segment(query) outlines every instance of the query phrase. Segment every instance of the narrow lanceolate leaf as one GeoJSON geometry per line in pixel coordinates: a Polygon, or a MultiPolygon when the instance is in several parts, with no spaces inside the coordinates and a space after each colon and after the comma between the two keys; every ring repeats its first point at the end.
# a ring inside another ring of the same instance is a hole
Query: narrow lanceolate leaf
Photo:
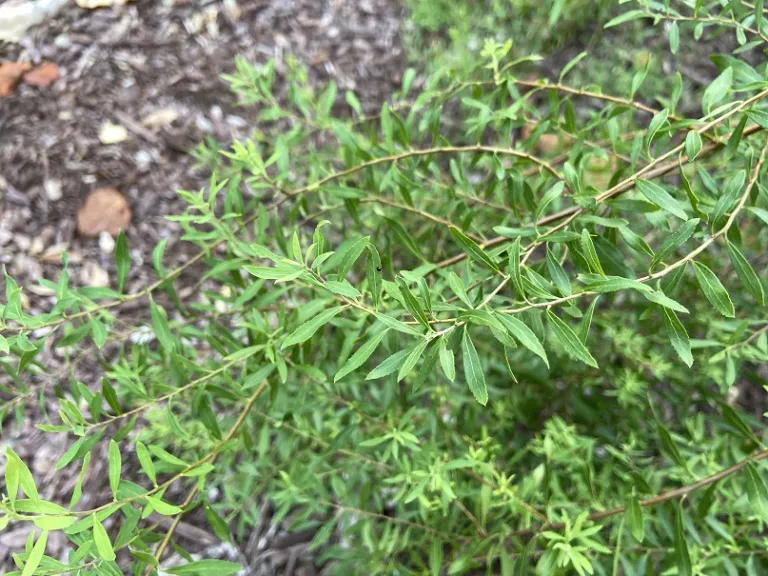
{"type": "Polygon", "coordinates": [[[699,154],[702,148],[702,139],[699,133],[694,130],[690,130],[687,135],[685,142],[685,149],[689,162],[693,162],[699,154]]]}
{"type": "Polygon", "coordinates": [[[521,321],[513,316],[497,312],[496,316],[502,323],[510,334],[521,344],[529,350],[541,358],[549,368],[548,358],[540,341],[534,332],[526,325],[521,321]]]}
{"type": "Polygon", "coordinates": [[[516,295],[519,299],[524,300],[525,298],[525,294],[522,281],[521,268],[521,241],[519,235],[509,250],[509,259],[508,272],[512,279],[513,285],[515,289],[516,295]]]}
{"type": "Polygon", "coordinates": [[[653,292],[651,287],[639,281],[615,276],[607,276],[602,279],[589,282],[586,287],[591,291],[598,292],[612,292],[630,289],[645,293],[653,292]]]}
{"type": "Polygon", "coordinates": [[[97,554],[103,559],[109,561],[115,561],[116,556],[106,531],[96,515],[98,514],[93,514],[93,535],[97,554]]]}
{"type": "Polygon", "coordinates": [[[108,450],[108,470],[109,482],[111,490],[115,499],[117,498],[121,474],[122,460],[119,448],[117,444],[114,440],[111,439],[108,450]]]}
{"type": "Polygon", "coordinates": [[[654,182],[643,180],[637,180],[637,188],[647,199],[655,205],[664,210],[683,220],[688,220],[688,217],[682,205],[660,186],[654,182]]]}
{"type": "Polygon", "coordinates": [[[147,496],[147,500],[154,510],[158,513],[165,516],[170,516],[178,514],[183,510],[179,507],[166,502],[160,498],[155,496],[147,496]]]}
{"type": "Polygon", "coordinates": [[[380,301],[382,286],[382,269],[380,256],[377,250],[371,243],[366,246],[369,253],[366,263],[366,276],[368,283],[368,288],[371,293],[372,301],[374,308],[378,308],[380,301]]]}
{"type": "Polygon", "coordinates": [[[405,378],[413,369],[425,350],[429,342],[429,341],[425,339],[414,347],[413,347],[405,359],[399,370],[397,378],[398,382],[405,378]]]}
{"type": "Polygon", "coordinates": [[[468,308],[472,308],[472,304],[469,298],[463,282],[455,272],[451,271],[448,274],[448,283],[451,290],[468,308]]]}
{"type": "Polygon", "coordinates": [[[455,381],[455,360],[453,351],[449,348],[448,348],[445,336],[440,338],[439,347],[439,359],[442,371],[450,381],[455,381]]]}
{"type": "Polygon", "coordinates": [[[727,404],[723,404],[721,408],[726,422],[736,429],[745,438],[753,442],[758,447],[761,443],[760,441],[755,435],[751,429],[744,422],[735,410],[727,404]]]}
{"type": "Polygon", "coordinates": [[[565,350],[568,355],[575,359],[595,368],[597,368],[598,364],[584,344],[569,326],[554,314],[551,310],[547,310],[547,317],[554,334],[565,350]]]}
{"type": "Polygon", "coordinates": [[[758,512],[764,519],[768,519],[768,490],[762,477],[757,469],[751,464],[745,465],[745,479],[746,483],[748,500],[752,509],[758,512]]]}
{"type": "Polygon", "coordinates": [[[594,298],[583,317],[583,318],[576,332],[582,342],[586,344],[587,339],[591,325],[594,312],[597,303],[599,299],[599,296],[594,298]]]}
{"type": "Polygon", "coordinates": [[[142,470],[152,482],[154,484],[158,483],[156,481],[155,467],[150,454],[145,445],[141,442],[136,441],[136,453],[142,470]]]}
{"type": "Polygon", "coordinates": [[[164,569],[165,572],[178,576],[229,576],[236,574],[242,570],[242,565],[224,560],[208,559],[190,562],[183,565],[164,569]]]}
{"type": "Polygon", "coordinates": [[[684,327],[673,310],[667,307],[663,308],[664,316],[664,322],[671,344],[683,362],[690,367],[693,362],[693,358],[691,352],[689,337],[684,327]]]}
{"type": "Polygon", "coordinates": [[[478,354],[466,328],[465,327],[462,341],[462,345],[464,372],[468,387],[477,401],[482,405],[486,405],[488,400],[488,396],[485,378],[478,354]]]}
{"type": "Polygon", "coordinates": [[[674,300],[666,296],[661,290],[649,292],[643,295],[650,301],[675,311],[683,313],[689,313],[688,309],[674,300]]]}
{"type": "Polygon", "coordinates": [[[405,282],[402,278],[397,278],[397,283],[404,300],[406,306],[413,317],[430,331],[432,331],[432,328],[421,304],[412,293],[405,282]]]}
{"type": "Polygon", "coordinates": [[[48,531],[44,529],[32,548],[20,576],[32,576],[37,570],[44,555],[47,543],[48,535],[48,531]]]}
{"type": "Polygon", "coordinates": [[[416,377],[413,381],[412,391],[417,392],[423,384],[434,372],[435,363],[437,363],[439,351],[439,342],[432,341],[434,342],[429,349],[419,370],[416,377]]]}
{"type": "Polygon", "coordinates": [[[352,268],[355,263],[365,249],[369,245],[370,237],[366,236],[359,239],[353,243],[351,247],[347,250],[342,259],[337,272],[339,281],[340,280],[344,279],[352,268]]]}
{"type": "Polygon", "coordinates": [[[669,432],[661,424],[657,424],[658,433],[660,438],[662,450],[679,466],[689,474],[691,474],[686,462],[678,450],[669,432]]]}
{"type": "Polygon", "coordinates": [[[723,315],[730,318],[735,317],[735,312],[733,304],[726,290],[717,277],[709,268],[702,264],[694,261],[693,265],[699,285],[710,303],[723,315]]]}
{"type": "Polygon", "coordinates": [[[320,328],[326,324],[344,309],[343,305],[322,312],[306,322],[285,339],[281,347],[283,349],[304,342],[313,336],[320,328]]]}
{"type": "Polygon", "coordinates": [[[547,247],[546,263],[550,276],[558,290],[562,296],[570,296],[572,292],[570,281],[567,275],[559,261],[554,255],[551,250],[547,247]]]}
{"type": "Polygon", "coordinates": [[[596,252],[595,248],[588,230],[583,229],[581,235],[581,244],[584,255],[591,269],[595,272],[605,277],[605,272],[604,272],[596,252]]]}
{"type": "Polygon", "coordinates": [[[757,275],[752,267],[745,257],[733,243],[729,242],[727,247],[731,261],[737,274],[744,285],[750,293],[760,305],[765,305],[765,297],[763,287],[757,275]]]}
{"type": "Polygon", "coordinates": [[[700,221],[697,217],[687,221],[680,226],[670,235],[666,238],[652,259],[651,268],[663,261],[666,257],[670,255],[687,241],[693,234],[700,221]]]}
{"type": "Polygon", "coordinates": [[[388,375],[399,369],[406,357],[411,352],[410,348],[396,353],[387,358],[366,375],[366,380],[377,379],[388,375]]]}
{"type": "Polygon", "coordinates": [[[334,378],[334,382],[336,382],[353,371],[362,366],[375,350],[388,332],[387,328],[371,338],[356,351],[345,363],[337,373],[334,378]]]}
{"type": "Polygon", "coordinates": [[[679,576],[692,576],[692,566],[687,544],[685,538],[683,516],[684,513],[682,500],[678,506],[675,521],[674,539],[675,557],[679,576]]]}
{"type": "Polygon", "coordinates": [[[664,109],[653,116],[649,125],[646,138],[646,151],[650,157],[650,146],[657,133],[661,130],[662,126],[666,123],[668,115],[668,110],[664,109]]]}
{"type": "Polygon", "coordinates": [[[123,231],[121,230],[118,235],[115,246],[115,259],[118,287],[118,291],[122,292],[131,267],[131,260],[126,237],[123,231]]]}
{"type": "Polygon", "coordinates": [[[479,245],[470,238],[465,235],[462,231],[452,225],[449,229],[451,234],[454,239],[471,258],[479,263],[483,264],[495,272],[499,272],[500,270],[498,266],[494,261],[486,252],[481,249],[479,245]]]}
{"type": "Polygon", "coordinates": [[[638,542],[642,543],[644,538],[644,527],[643,512],[638,500],[634,495],[634,494],[627,498],[625,505],[625,522],[629,525],[632,535],[638,542]]]}
{"type": "Polygon", "coordinates": [[[154,331],[158,341],[164,350],[170,352],[175,349],[175,343],[168,326],[166,318],[161,309],[155,303],[150,295],[149,302],[151,319],[154,331]]]}

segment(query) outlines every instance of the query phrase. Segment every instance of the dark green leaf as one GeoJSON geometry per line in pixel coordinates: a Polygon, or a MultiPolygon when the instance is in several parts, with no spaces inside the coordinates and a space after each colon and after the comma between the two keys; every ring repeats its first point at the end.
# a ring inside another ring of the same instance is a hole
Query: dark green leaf
{"type": "Polygon", "coordinates": [[[310,338],[322,327],[326,324],[344,309],[344,306],[341,306],[329,309],[322,312],[303,324],[290,335],[286,339],[282,344],[281,349],[287,348],[296,344],[302,343],[310,338]]]}
{"type": "Polygon", "coordinates": [[[195,561],[182,565],[164,569],[165,572],[179,576],[228,576],[238,573],[243,567],[239,564],[227,561],[211,559],[195,561]]]}
{"type": "Polygon", "coordinates": [[[175,349],[175,341],[169,329],[166,317],[161,307],[157,306],[150,295],[149,299],[151,320],[155,334],[163,349],[169,352],[173,352],[175,349]]]}
{"type": "Polygon", "coordinates": [[[368,359],[375,350],[386,335],[389,330],[385,329],[372,337],[364,344],[351,356],[337,373],[334,378],[335,382],[357,369],[368,359]]]}
{"type": "Polygon", "coordinates": [[[691,352],[689,337],[684,327],[673,310],[665,306],[663,309],[665,325],[671,344],[683,362],[690,367],[693,362],[693,358],[691,352]]]}
{"type": "Polygon", "coordinates": [[[662,450],[679,466],[689,474],[691,474],[686,462],[678,450],[669,432],[659,423],[657,423],[657,428],[660,439],[662,450]]]}
{"type": "Polygon", "coordinates": [[[525,347],[543,360],[545,364],[549,367],[548,357],[539,339],[533,331],[520,320],[508,314],[499,313],[495,315],[504,325],[509,333],[525,347]]]}
{"type": "Polygon", "coordinates": [[[689,220],[684,209],[669,193],[656,183],[644,180],[636,180],[637,188],[648,200],[660,208],[670,213],[683,220],[689,220]]]}
{"type": "Polygon", "coordinates": [[[429,342],[429,341],[425,339],[410,350],[399,370],[397,378],[398,382],[405,378],[411,371],[413,369],[420,358],[429,342]]]}
{"type": "Polygon", "coordinates": [[[675,520],[674,543],[676,562],[679,576],[692,576],[692,566],[687,543],[685,539],[683,516],[684,513],[682,500],[678,505],[675,520]]]}
{"type": "Polygon", "coordinates": [[[119,231],[115,246],[115,259],[118,287],[118,291],[122,292],[131,267],[131,259],[125,234],[122,230],[119,231]]]}
{"type": "Polygon", "coordinates": [[[433,331],[429,321],[420,303],[412,293],[403,278],[397,278],[397,283],[403,297],[406,307],[415,319],[430,331],[433,331]]]}
{"type": "Polygon", "coordinates": [[[706,297],[715,308],[723,315],[730,318],[735,317],[735,312],[733,304],[727,292],[715,274],[706,266],[694,260],[693,265],[696,275],[699,284],[706,297]]]}
{"type": "Polygon", "coordinates": [[[750,293],[761,306],[765,306],[765,298],[763,286],[754,270],[745,257],[733,243],[729,242],[727,246],[731,261],[737,274],[744,285],[750,293]]]}
{"type": "Polygon", "coordinates": [[[523,287],[521,271],[521,243],[519,235],[513,243],[509,250],[509,261],[508,272],[511,277],[516,293],[516,297],[522,300],[525,300],[525,292],[523,287]]]}
{"type": "Polygon", "coordinates": [[[109,482],[111,490],[115,499],[117,499],[118,490],[120,481],[122,466],[122,459],[118,445],[114,440],[111,440],[109,444],[108,453],[108,470],[109,482]]]}
{"type": "Polygon", "coordinates": [[[547,317],[554,334],[569,356],[586,364],[595,368],[599,366],[584,344],[573,331],[570,327],[554,314],[551,310],[547,310],[547,317]]]}
{"type": "Polygon", "coordinates": [[[449,229],[451,234],[454,239],[472,259],[486,266],[496,272],[500,272],[500,269],[493,259],[475,243],[472,239],[465,235],[462,231],[452,225],[449,229]]]}
{"type": "Polygon", "coordinates": [[[409,348],[398,352],[390,356],[368,373],[365,379],[368,380],[377,379],[388,375],[398,370],[406,358],[406,357],[411,351],[409,348]]]}
{"type": "Polygon", "coordinates": [[[462,345],[464,372],[466,381],[469,388],[478,403],[485,406],[488,400],[488,395],[485,378],[478,354],[474,345],[469,335],[468,329],[465,327],[462,340],[462,345]]]}
{"type": "Polygon", "coordinates": [[[642,509],[638,500],[633,494],[627,498],[625,505],[625,521],[629,526],[633,537],[640,543],[642,543],[644,539],[644,522],[642,509]]]}

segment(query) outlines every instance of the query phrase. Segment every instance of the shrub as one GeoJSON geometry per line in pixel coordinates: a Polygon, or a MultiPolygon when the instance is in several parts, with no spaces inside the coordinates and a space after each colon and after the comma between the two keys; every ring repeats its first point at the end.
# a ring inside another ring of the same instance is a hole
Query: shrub
{"type": "MultiPolygon", "coordinates": [[[[22,378],[46,371],[35,358],[45,348],[116,350],[98,391],[74,381],[56,388],[58,413],[37,426],[48,433],[67,433],[72,441],[56,468],[87,469],[91,453],[105,444],[113,499],[80,510],[82,473],[67,506],[40,500],[28,467],[7,447],[1,522],[29,521],[42,530],[15,559],[24,576],[75,571],[82,574],[153,573],[175,531],[141,521],[151,511],[174,518],[200,506],[217,536],[240,541],[258,519],[252,499],[264,495],[275,509],[272,521],[294,531],[312,530],[315,557],[334,574],[521,574],[534,567],[539,574],[764,573],[768,492],[765,485],[764,368],[768,355],[765,285],[768,202],[765,180],[768,81],[740,56],[765,38],[765,24],[759,11],[736,4],[704,6],[639,4],[607,23],[610,27],[645,18],[669,35],[672,52],[701,26],[733,30],[746,40],[734,55],[711,55],[719,74],[701,95],[701,119],[683,118],[676,109],[686,85],[675,73],[672,92],[645,104],[634,99],[645,73],[635,74],[630,95],[566,84],[570,70],[590,64],[580,57],[563,67],[558,80],[524,81],[526,62],[508,58],[510,44],[488,41],[471,75],[435,74],[413,95],[414,71],[405,72],[402,88],[375,118],[365,118],[353,93],[344,95],[352,120],[334,116],[335,85],[316,92],[296,66],[285,106],[273,96],[274,68],[240,62],[228,81],[245,102],[261,108],[261,133],[224,151],[209,142],[195,153],[213,171],[208,191],[178,193],[189,203],[186,213],[172,217],[201,252],[177,270],[164,270],[162,244],[152,256],[159,280],[136,293],[120,292],[131,264],[124,235],[116,243],[117,290],[74,288],[64,268],[57,282],[40,281],[57,292],[53,310],[33,318],[21,309],[19,287],[7,277],[1,361],[25,398],[35,397],[22,378]],[[64,562],[44,556],[47,534],[62,529],[77,550],[64,562]],[[115,316],[126,302],[146,302],[147,323],[127,329],[115,316]],[[183,271],[201,269],[194,297],[181,298],[178,278],[183,271]],[[181,486],[187,496],[170,502],[165,491],[181,486]],[[102,523],[117,517],[120,533],[108,534],[102,523]]],[[[168,570],[176,574],[230,574],[238,566],[208,559],[168,570]]]]}

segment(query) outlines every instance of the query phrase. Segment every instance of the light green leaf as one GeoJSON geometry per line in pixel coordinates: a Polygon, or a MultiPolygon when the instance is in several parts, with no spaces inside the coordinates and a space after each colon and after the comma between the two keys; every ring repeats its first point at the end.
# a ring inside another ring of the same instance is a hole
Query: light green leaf
{"type": "Polygon", "coordinates": [[[754,270],[745,257],[733,243],[729,242],[727,247],[731,261],[737,274],[744,285],[750,293],[761,306],[765,306],[765,298],[763,286],[754,270]]]}
{"type": "Polygon", "coordinates": [[[333,293],[353,299],[357,299],[361,297],[360,292],[346,280],[340,281],[334,281],[330,280],[325,282],[325,287],[333,293]]]}
{"type": "Polygon", "coordinates": [[[165,572],[179,576],[228,576],[238,573],[243,567],[239,564],[221,560],[207,559],[187,563],[187,564],[164,569],[165,572]]]}
{"type": "Polygon", "coordinates": [[[334,382],[336,382],[361,366],[368,359],[378,346],[388,332],[387,328],[371,338],[356,351],[345,363],[337,373],[334,378],[334,382]]]}
{"type": "Polygon", "coordinates": [[[434,367],[438,359],[439,347],[439,343],[434,341],[427,353],[414,381],[413,379],[412,391],[417,392],[430,375],[431,376],[434,372],[434,367]]]}
{"type": "Polygon", "coordinates": [[[93,528],[93,535],[97,553],[103,559],[109,561],[114,561],[116,556],[107,533],[96,514],[92,514],[93,528]]]}
{"type": "Polygon", "coordinates": [[[468,331],[465,326],[462,341],[462,346],[464,370],[465,378],[469,388],[478,403],[484,406],[487,404],[488,396],[484,373],[480,361],[477,351],[469,335],[468,331]]]}
{"type": "Polygon", "coordinates": [[[43,530],[33,547],[24,566],[21,576],[32,576],[37,570],[44,555],[47,543],[48,535],[48,530],[43,530]]]}
{"type": "Polygon", "coordinates": [[[700,221],[698,218],[693,218],[680,225],[676,230],[665,239],[658,251],[652,259],[651,268],[655,267],[659,263],[685,243],[693,234],[700,221]]]}
{"type": "Polygon", "coordinates": [[[368,374],[365,379],[370,380],[377,379],[388,375],[398,370],[406,358],[406,357],[411,351],[409,348],[398,352],[392,355],[383,361],[370,372],[368,374]]]}
{"type": "Polygon", "coordinates": [[[510,315],[501,313],[495,315],[504,325],[508,332],[526,348],[541,358],[549,368],[548,358],[540,341],[534,332],[520,320],[510,315]]]}
{"type": "Polygon", "coordinates": [[[501,272],[495,261],[484,251],[472,239],[467,236],[460,230],[454,226],[450,226],[449,231],[454,239],[472,259],[486,266],[496,272],[501,272]]]}
{"type": "Polygon", "coordinates": [[[605,272],[604,272],[598,257],[593,243],[590,234],[587,229],[583,229],[581,235],[581,244],[584,255],[591,269],[595,272],[605,277],[605,272]]]}
{"type": "Polygon", "coordinates": [[[115,499],[118,498],[118,492],[120,481],[122,465],[122,460],[119,447],[115,441],[111,440],[109,444],[108,453],[108,470],[109,482],[111,490],[115,499]]]}
{"type": "Polygon", "coordinates": [[[650,301],[675,311],[683,313],[689,313],[688,309],[674,300],[666,296],[660,289],[649,293],[644,293],[644,296],[650,301]]]}
{"type": "Polygon", "coordinates": [[[649,293],[653,292],[652,288],[646,284],[632,279],[615,276],[607,276],[602,279],[588,282],[587,286],[590,291],[599,292],[611,292],[632,289],[644,293],[649,293]]]}
{"type": "Polygon", "coordinates": [[[713,106],[721,101],[727,94],[732,85],[733,73],[733,69],[728,67],[707,87],[701,99],[702,106],[702,110],[705,115],[709,114],[713,106]]]}
{"type": "Polygon", "coordinates": [[[439,358],[442,371],[449,380],[453,382],[455,379],[455,360],[453,351],[447,346],[447,342],[445,336],[440,338],[439,347],[439,358]]]}
{"type": "Polygon", "coordinates": [[[691,473],[686,462],[678,450],[670,434],[666,429],[666,428],[659,423],[657,423],[657,428],[661,443],[661,446],[664,452],[666,452],[668,456],[672,458],[674,462],[689,474],[691,473]]]}
{"type": "Polygon", "coordinates": [[[525,292],[523,287],[521,271],[521,241],[519,235],[513,243],[509,250],[509,259],[508,272],[512,279],[516,294],[514,295],[521,300],[525,300],[525,292]]]}
{"type": "Polygon", "coordinates": [[[287,337],[280,349],[285,349],[291,346],[304,342],[310,338],[322,327],[326,324],[344,309],[344,306],[341,306],[329,309],[322,312],[303,324],[287,337]]]}
{"type": "Polygon", "coordinates": [[[730,318],[735,317],[735,312],[733,304],[726,290],[717,277],[708,267],[694,260],[693,265],[699,285],[710,303],[723,315],[730,318]]]}
{"type": "Polygon", "coordinates": [[[667,121],[668,114],[668,110],[664,109],[653,116],[647,130],[646,143],[646,151],[650,157],[650,147],[655,136],[667,121]]]}
{"type": "Polygon", "coordinates": [[[370,242],[367,246],[369,256],[366,261],[366,276],[368,284],[368,288],[371,293],[372,301],[374,308],[378,308],[380,303],[382,287],[382,269],[380,256],[377,249],[370,242]]]}
{"type": "Polygon", "coordinates": [[[358,239],[345,251],[338,268],[337,272],[339,280],[344,280],[360,256],[370,243],[370,237],[366,236],[358,239]]]}
{"type": "Polygon", "coordinates": [[[425,313],[421,304],[412,293],[405,282],[402,278],[397,278],[397,283],[404,300],[406,306],[413,317],[430,331],[432,330],[429,320],[425,313]]]}
{"type": "Polygon", "coordinates": [[[685,145],[685,149],[689,162],[693,162],[699,154],[702,148],[702,139],[700,134],[694,130],[690,130],[686,136],[685,145]]]}
{"type": "Polygon", "coordinates": [[[470,309],[473,307],[465,288],[464,284],[455,272],[450,271],[447,278],[449,286],[454,294],[470,309]]]}
{"type": "Polygon", "coordinates": [[[173,505],[162,500],[161,498],[153,496],[147,496],[147,500],[154,510],[160,514],[166,516],[172,516],[180,513],[182,510],[180,507],[173,505]]]}
{"type": "Polygon", "coordinates": [[[555,315],[551,310],[547,310],[547,316],[554,334],[569,356],[597,369],[598,364],[584,344],[567,324],[555,315]]]}
{"type": "Polygon", "coordinates": [[[644,539],[644,522],[642,509],[637,499],[633,494],[627,498],[625,505],[625,522],[629,525],[633,537],[640,543],[642,543],[644,539]]]}
{"type": "Polygon", "coordinates": [[[677,22],[673,21],[670,26],[669,33],[669,40],[670,50],[672,54],[677,54],[679,47],[679,28],[677,22]]]}
{"type": "Polygon", "coordinates": [[[170,332],[166,318],[161,308],[156,305],[151,295],[149,298],[151,321],[152,321],[153,329],[159,343],[167,352],[171,352],[175,351],[175,342],[170,332]]]}
{"type": "Polygon", "coordinates": [[[148,450],[142,442],[138,441],[136,443],[136,451],[139,462],[142,469],[155,486],[157,484],[156,480],[155,467],[148,450]]]}
{"type": "Polygon", "coordinates": [[[414,347],[411,350],[405,359],[399,370],[397,378],[398,382],[404,379],[411,371],[413,369],[420,358],[429,342],[429,340],[424,339],[414,347]]]}
{"type": "Polygon", "coordinates": [[[636,181],[638,190],[653,204],[683,220],[688,220],[687,214],[682,206],[667,192],[660,186],[653,182],[640,179],[636,181]]]}
{"type": "Polygon", "coordinates": [[[648,18],[652,16],[644,10],[635,9],[625,12],[607,22],[604,26],[604,28],[608,28],[612,27],[634,20],[644,18],[648,18]]]}
{"type": "Polygon", "coordinates": [[[572,292],[570,281],[567,275],[559,261],[554,255],[547,245],[546,265],[550,275],[555,285],[562,296],[570,296],[572,292]]]}
{"type": "Polygon", "coordinates": [[[768,490],[764,481],[757,469],[751,464],[747,464],[744,468],[748,500],[752,509],[756,510],[765,520],[768,520],[768,490]]]}

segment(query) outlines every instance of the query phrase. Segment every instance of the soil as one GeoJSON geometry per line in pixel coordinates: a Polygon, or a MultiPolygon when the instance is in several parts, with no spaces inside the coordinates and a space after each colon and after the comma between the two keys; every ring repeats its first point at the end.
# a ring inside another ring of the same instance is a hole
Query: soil
{"type": "MultiPolygon", "coordinates": [[[[57,279],[61,269],[61,252],[68,251],[73,285],[101,285],[114,276],[114,243],[106,236],[88,238],[77,235],[76,214],[88,193],[97,188],[115,188],[127,198],[133,216],[127,232],[133,265],[126,289],[131,293],[155,279],[150,255],[158,241],[167,237],[165,267],[171,270],[196,251],[179,240],[180,229],[163,216],[182,212],[184,204],[175,193],[178,189],[198,190],[206,186],[208,174],[197,166],[188,151],[208,136],[223,145],[257,130],[256,110],[240,106],[220,75],[233,72],[236,54],[254,63],[276,62],[276,92],[281,94],[289,54],[308,66],[311,82],[336,81],[342,100],[345,89],[354,90],[366,112],[375,112],[399,85],[405,65],[400,43],[401,5],[391,0],[141,0],[125,5],[87,11],[70,2],[55,15],[29,31],[17,44],[0,44],[0,61],[41,63],[50,61],[58,67],[59,78],[48,88],[19,84],[9,96],[0,99],[0,262],[25,291],[24,307],[31,313],[51,309],[54,295],[37,284],[40,278],[57,279]],[[105,122],[125,127],[128,136],[120,142],[105,145],[99,136],[105,122]]],[[[42,489],[41,496],[56,501],[71,493],[75,478],[52,469],[67,446],[65,437],[56,442],[33,427],[47,411],[55,413],[52,386],[67,379],[67,359],[50,353],[62,372],[49,376],[42,395],[27,394],[21,403],[12,400],[18,389],[0,379],[3,437],[31,467],[42,489]]],[[[312,535],[287,535],[271,523],[265,506],[265,520],[239,545],[221,545],[195,514],[185,518],[178,533],[179,542],[209,557],[223,557],[243,562],[252,574],[312,574],[318,571],[306,549],[312,535]]],[[[14,570],[10,553],[22,550],[29,530],[12,525],[0,535],[0,572],[14,570]]],[[[94,463],[85,491],[93,501],[110,496],[102,460],[94,463]]],[[[95,360],[78,362],[76,377],[87,384],[98,384],[100,369],[95,360]]],[[[47,554],[61,557],[69,547],[63,538],[50,540],[47,554]]],[[[130,322],[129,309],[121,319],[130,322]]]]}

